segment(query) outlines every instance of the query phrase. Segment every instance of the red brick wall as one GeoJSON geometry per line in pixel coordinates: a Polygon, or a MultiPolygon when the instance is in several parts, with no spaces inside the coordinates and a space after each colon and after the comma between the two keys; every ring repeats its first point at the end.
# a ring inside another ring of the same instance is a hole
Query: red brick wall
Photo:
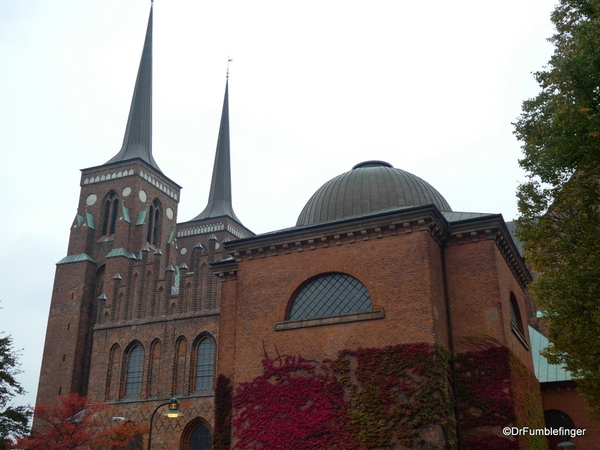
{"type": "MultiPolygon", "coordinates": [[[[511,330],[510,313],[510,292],[514,293],[519,305],[523,325],[527,325],[526,306],[522,290],[493,240],[479,239],[480,240],[450,245],[446,251],[448,282],[454,335],[460,348],[461,337],[489,337],[510,348],[532,372],[533,365],[530,353],[511,330]]],[[[524,330],[525,339],[529,340],[527,326],[524,330]]]]}
{"type": "Polygon", "coordinates": [[[258,257],[251,260],[245,259],[239,263],[236,280],[225,282],[223,286],[221,344],[220,349],[221,367],[226,375],[233,375],[236,383],[253,378],[260,373],[263,348],[272,355],[277,351],[283,354],[299,355],[316,360],[335,357],[338,351],[346,348],[377,347],[400,343],[425,342],[445,345],[447,341],[444,326],[443,287],[440,266],[440,253],[437,244],[427,232],[415,232],[380,239],[358,240],[328,247],[315,246],[313,251],[306,245],[300,253],[295,248],[288,254],[282,252],[275,256],[258,257]],[[285,320],[289,302],[300,285],[311,277],[325,272],[342,272],[355,277],[365,285],[370,294],[374,309],[385,309],[385,319],[304,328],[274,332],[274,323],[285,320]]]}
{"type": "Polygon", "coordinates": [[[571,382],[558,383],[546,384],[542,386],[542,401],[544,411],[551,410],[559,410],[569,415],[573,421],[576,428],[582,429],[586,429],[585,435],[576,437],[571,440],[576,446],[576,450],[598,450],[600,441],[600,422],[592,419],[588,417],[588,406],[576,390],[575,384],[571,382]]]}

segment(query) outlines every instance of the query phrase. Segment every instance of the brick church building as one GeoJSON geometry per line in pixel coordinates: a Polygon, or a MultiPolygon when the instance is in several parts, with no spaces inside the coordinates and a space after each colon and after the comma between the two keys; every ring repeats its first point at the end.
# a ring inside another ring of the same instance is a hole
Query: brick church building
{"type": "MultiPolygon", "coordinates": [[[[523,291],[532,278],[501,215],[453,211],[444,197],[425,180],[382,161],[365,161],[324,184],[307,202],[294,227],[255,236],[235,215],[231,199],[228,87],[225,95],[207,206],[192,221],[176,222],[181,186],[162,172],[152,153],[152,10],[122,147],[108,162],[82,170],[78,211],[71,228],[67,254],[57,265],[37,400],[38,404],[55,404],[60,396],[74,392],[111,404],[105,418],[120,417],[147,425],[154,408],[176,396],[184,416],[174,421],[159,415],[153,426],[152,449],[204,450],[212,448],[216,434],[228,433],[234,443],[242,439],[230,421],[224,432],[216,429],[216,378],[223,374],[235,388],[262,375],[264,354],[297,355],[312,361],[335,361],[343,351],[397,348],[399,352],[418,346],[452,356],[489,351],[465,343],[478,336],[504,350],[525,372],[534,373],[527,318],[536,312],[523,291]]],[[[425,448],[455,448],[458,440],[468,441],[469,428],[455,430],[461,402],[456,400],[456,382],[448,381],[444,387],[450,395],[443,424],[428,423],[426,435],[418,435],[425,448]]],[[[388,444],[369,448],[408,448],[393,425],[388,444]]],[[[462,367],[447,362],[448,380],[457,380],[462,367]]]]}

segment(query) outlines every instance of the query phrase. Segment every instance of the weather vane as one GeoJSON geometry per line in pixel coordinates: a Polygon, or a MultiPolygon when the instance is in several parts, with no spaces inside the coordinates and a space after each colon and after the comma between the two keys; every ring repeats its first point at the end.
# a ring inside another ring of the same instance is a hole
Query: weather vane
{"type": "Polygon", "coordinates": [[[229,76],[229,63],[233,61],[233,59],[232,58],[228,56],[227,68],[226,77],[228,80],[229,76]]]}

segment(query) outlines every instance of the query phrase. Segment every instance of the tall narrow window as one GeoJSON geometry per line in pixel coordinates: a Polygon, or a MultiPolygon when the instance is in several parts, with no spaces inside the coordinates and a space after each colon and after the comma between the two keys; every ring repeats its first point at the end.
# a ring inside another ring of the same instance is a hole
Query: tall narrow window
{"type": "Polygon", "coordinates": [[[111,193],[108,197],[105,203],[104,209],[104,213],[102,231],[102,235],[111,235],[115,233],[116,227],[116,222],[118,214],[118,206],[119,202],[115,193],[111,193]]]}
{"type": "Polygon", "coordinates": [[[522,322],[520,312],[517,301],[515,295],[511,291],[510,298],[510,304],[511,324],[512,328],[516,331],[523,335],[524,331],[522,322]]]}
{"type": "Polygon", "coordinates": [[[214,342],[209,338],[204,338],[198,346],[196,364],[196,373],[195,386],[196,390],[203,389],[208,389],[213,387],[214,362],[215,346],[214,342]]]}
{"type": "Polygon", "coordinates": [[[525,331],[522,320],[520,311],[517,300],[513,292],[511,292],[510,295],[509,308],[510,306],[510,320],[511,328],[513,333],[521,342],[528,351],[530,349],[530,345],[527,341],[525,337],[525,331]]]}
{"type": "Polygon", "coordinates": [[[150,244],[157,245],[159,244],[160,214],[159,202],[155,199],[150,207],[147,236],[147,240],[150,244]]]}
{"type": "Polygon", "coordinates": [[[127,366],[127,376],[125,388],[125,397],[139,398],[141,391],[143,364],[143,349],[139,344],[130,349],[127,366]]]}
{"type": "Polygon", "coordinates": [[[159,244],[158,243],[158,239],[159,219],[159,213],[158,205],[156,205],[156,208],[154,212],[154,217],[152,233],[152,239],[151,243],[155,245],[159,244]]]}
{"type": "Polygon", "coordinates": [[[110,225],[110,233],[111,235],[115,233],[117,216],[118,214],[118,206],[119,202],[116,198],[113,200],[112,207],[112,213],[110,225]]]}

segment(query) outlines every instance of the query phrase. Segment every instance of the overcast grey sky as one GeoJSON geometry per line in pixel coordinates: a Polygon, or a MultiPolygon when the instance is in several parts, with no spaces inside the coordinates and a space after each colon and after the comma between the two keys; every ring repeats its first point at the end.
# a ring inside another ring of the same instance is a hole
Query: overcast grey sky
{"type": "MultiPolygon", "coordinates": [[[[517,216],[515,189],[524,176],[518,165],[520,146],[513,136],[511,124],[519,114],[521,102],[539,92],[531,74],[547,63],[553,47],[545,40],[553,33],[549,17],[555,0],[506,0],[497,3],[478,0],[411,2],[396,0],[351,1],[329,0],[295,2],[231,0],[207,2],[195,0],[155,0],[154,13],[154,157],[165,174],[183,187],[178,221],[190,220],[204,208],[207,199],[224,89],[227,58],[231,56],[230,109],[234,211],[243,223],[257,233],[293,226],[304,204],[319,186],[363,160],[380,159],[420,176],[439,190],[455,211],[502,213],[507,221],[517,216]]],[[[12,334],[17,348],[23,348],[21,381],[29,393],[20,403],[34,403],[56,261],[65,256],[70,225],[76,213],[80,169],[103,164],[120,150],[151,3],[146,0],[3,0],[0,11],[0,183],[2,254],[0,272],[0,329],[12,334]]]]}

